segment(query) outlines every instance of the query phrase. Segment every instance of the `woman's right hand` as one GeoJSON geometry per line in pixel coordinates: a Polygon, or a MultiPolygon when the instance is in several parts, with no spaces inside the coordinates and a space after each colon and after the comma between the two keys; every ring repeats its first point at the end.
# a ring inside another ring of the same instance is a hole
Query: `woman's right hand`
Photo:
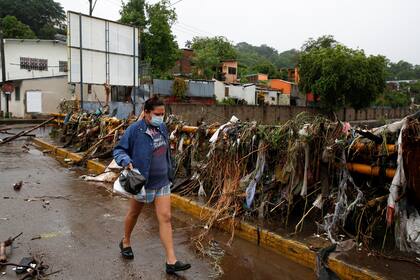
{"type": "Polygon", "coordinates": [[[132,163],[129,163],[126,168],[129,170],[133,170],[133,166],[132,163]]]}

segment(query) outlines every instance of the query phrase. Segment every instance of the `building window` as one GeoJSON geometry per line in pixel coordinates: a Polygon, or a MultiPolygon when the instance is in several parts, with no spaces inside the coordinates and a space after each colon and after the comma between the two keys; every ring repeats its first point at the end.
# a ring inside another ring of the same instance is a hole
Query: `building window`
{"type": "Polygon", "coordinates": [[[229,97],[229,87],[225,87],[225,97],[229,97]]]}
{"type": "Polygon", "coordinates": [[[274,101],[275,101],[275,97],[271,97],[271,100],[274,101]]]}
{"type": "Polygon", "coordinates": [[[15,87],[15,101],[20,101],[20,87],[15,87]]]}
{"type": "Polygon", "coordinates": [[[47,59],[43,59],[24,57],[20,57],[20,69],[23,69],[31,71],[32,70],[44,71],[48,71],[48,61],[47,59]]]}
{"type": "Polygon", "coordinates": [[[68,72],[68,66],[67,61],[59,61],[59,72],[68,72]]]}
{"type": "Polygon", "coordinates": [[[112,86],[111,89],[111,101],[120,102],[131,102],[131,91],[132,87],[122,86],[112,86]]]}
{"type": "Polygon", "coordinates": [[[237,71],[238,70],[234,67],[228,67],[228,74],[235,75],[236,75],[237,71]]]}

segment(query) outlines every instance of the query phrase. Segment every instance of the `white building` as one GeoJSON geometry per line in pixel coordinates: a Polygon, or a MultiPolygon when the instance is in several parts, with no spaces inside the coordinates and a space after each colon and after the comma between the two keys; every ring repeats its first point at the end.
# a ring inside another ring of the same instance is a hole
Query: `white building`
{"type": "Polygon", "coordinates": [[[256,88],[255,84],[246,84],[242,85],[230,84],[225,84],[216,80],[215,90],[215,94],[217,101],[222,101],[226,98],[230,98],[238,100],[242,100],[246,101],[246,104],[251,105],[256,105],[257,103],[256,88]]]}
{"type": "MultiPolygon", "coordinates": [[[[52,40],[5,39],[5,48],[6,80],[10,81],[59,76],[65,76],[67,72],[67,50],[66,43],[58,41],[52,40]]],[[[0,72],[0,80],[2,80],[1,71],[0,72]]]]}
{"type": "Polygon", "coordinates": [[[275,105],[290,106],[290,95],[284,94],[281,92],[277,90],[270,89],[264,88],[257,88],[257,94],[259,102],[258,103],[262,102],[263,103],[269,105],[275,105]]]}
{"type": "MultiPolygon", "coordinates": [[[[52,40],[5,39],[4,44],[6,81],[13,84],[14,90],[9,97],[9,111],[13,117],[24,117],[31,114],[43,113],[45,114],[57,112],[57,106],[62,98],[70,99],[72,95],[67,84],[67,48],[66,43],[52,40]]],[[[6,112],[6,95],[1,93],[1,104],[0,111],[6,112]]],[[[0,82],[3,79],[0,63],[0,82]]]]}

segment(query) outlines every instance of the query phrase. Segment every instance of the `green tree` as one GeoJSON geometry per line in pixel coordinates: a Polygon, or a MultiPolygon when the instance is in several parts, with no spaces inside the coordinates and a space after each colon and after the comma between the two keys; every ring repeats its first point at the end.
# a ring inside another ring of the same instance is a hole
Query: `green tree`
{"type": "Polygon", "coordinates": [[[0,18],[3,18],[9,15],[15,16],[18,20],[32,29],[38,38],[45,39],[54,39],[54,35],[57,33],[65,34],[65,22],[66,16],[61,4],[52,0],[0,0],[0,18]]]}
{"type": "Polygon", "coordinates": [[[268,78],[279,78],[279,73],[277,68],[274,64],[267,60],[262,60],[252,67],[252,69],[254,73],[259,73],[266,74],[270,77],[268,78]]]}
{"type": "Polygon", "coordinates": [[[260,46],[254,46],[245,42],[241,42],[236,45],[235,48],[238,54],[239,68],[239,74],[242,79],[245,75],[257,72],[268,73],[271,78],[278,78],[287,79],[287,70],[280,70],[283,68],[293,68],[297,66],[299,55],[299,51],[295,49],[288,50],[280,53],[274,48],[264,44],[260,46]],[[267,65],[270,64],[274,66],[275,70],[270,66],[267,65]],[[261,71],[257,70],[262,68],[266,70],[261,71]],[[268,72],[267,66],[270,68],[268,72]]]}
{"type": "Polygon", "coordinates": [[[374,103],[377,106],[391,107],[393,108],[410,106],[411,102],[409,95],[405,92],[401,92],[389,90],[385,90],[382,94],[378,96],[374,103]]]}
{"type": "Polygon", "coordinates": [[[411,84],[410,85],[410,93],[413,98],[414,96],[414,101],[417,105],[418,104],[420,103],[420,81],[415,82],[417,83],[411,84]]]}
{"type": "Polygon", "coordinates": [[[166,77],[170,69],[174,66],[176,61],[180,56],[177,43],[175,37],[172,33],[171,28],[177,18],[176,14],[174,9],[170,8],[170,2],[167,0],[163,0],[154,4],[148,4],[143,0],[131,0],[122,6],[120,22],[137,26],[141,30],[142,54],[142,59],[150,61],[152,68],[152,72],[155,77],[166,77]]]}
{"type": "Polygon", "coordinates": [[[420,79],[420,65],[412,65],[411,63],[401,60],[399,62],[395,63],[389,62],[387,72],[387,80],[411,80],[420,79]]]}
{"type": "Polygon", "coordinates": [[[320,49],[333,48],[339,45],[332,35],[325,35],[316,39],[310,38],[304,43],[301,49],[302,52],[309,52],[312,50],[320,49]]]}
{"type": "Polygon", "coordinates": [[[187,90],[187,85],[186,81],[180,78],[175,78],[174,82],[172,86],[173,95],[178,98],[182,99],[185,98],[187,90]]]}
{"type": "Polygon", "coordinates": [[[338,43],[330,36],[325,36],[315,40],[310,40],[303,46],[299,64],[300,72],[300,88],[305,92],[311,92],[320,97],[320,107],[329,112],[336,111],[346,106],[354,107],[357,110],[367,107],[375,100],[377,96],[383,92],[385,86],[386,62],[385,58],[381,56],[366,56],[363,50],[354,50],[346,47],[338,43]]]}
{"type": "Polygon", "coordinates": [[[31,30],[29,26],[26,25],[19,21],[16,17],[12,16],[6,16],[2,19],[0,19],[0,28],[3,32],[4,39],[5,38],[30,39],[32,39],[37,38],[36,37],[35,33],[31,30]]]}
{"type": "Polygon", "coordinates": [[[145,0],[131,0],[126,3],[123,2],[122,8],[120,12],[121,17],[119,21],[122,23],[132,25],[138,27],[142,32],[146,27],[147,22],[146,19],[146,9],[145,4],[146,6],[145,0]]]}
{"type": "Polygon", "coordinates": [[[193,38],[191,46],[194,51],[193,63],[195,67],[195,76],[202,78],[210,79],[214,77],[218,74],[218,70],[221,60],[228,59],[237,59],[237,53],[233,46],[231,42],[226,39],[227,38],[220,36],[216,37],[195,37],[193,38]]]}
{"type": "Polygon", "coordinates": [[[295,49],[291,49],[283,52],[279,54],[277,59],[276,62],[275,61],[277,67],[284,68],[294,68],[298,64],[299,56],[299,51],[295,49]]]}

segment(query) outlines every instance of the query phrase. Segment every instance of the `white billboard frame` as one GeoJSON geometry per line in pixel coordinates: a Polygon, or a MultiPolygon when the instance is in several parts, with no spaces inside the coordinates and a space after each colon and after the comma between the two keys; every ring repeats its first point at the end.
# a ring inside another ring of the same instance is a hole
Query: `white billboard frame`
{"type": "Polygon", "coordinates": [[[140,36],[138,28],[101,18],[91,16],[71,11],[68,11],[67,15],[68,27],[68,32],[67,37],[69,70],[68,79],[68,83],[80,83],[83,89],[83,84],[103,85],[104,83],[117,86],[139,86],[138,70],[139,68],[139,44],[140,36]]]}

